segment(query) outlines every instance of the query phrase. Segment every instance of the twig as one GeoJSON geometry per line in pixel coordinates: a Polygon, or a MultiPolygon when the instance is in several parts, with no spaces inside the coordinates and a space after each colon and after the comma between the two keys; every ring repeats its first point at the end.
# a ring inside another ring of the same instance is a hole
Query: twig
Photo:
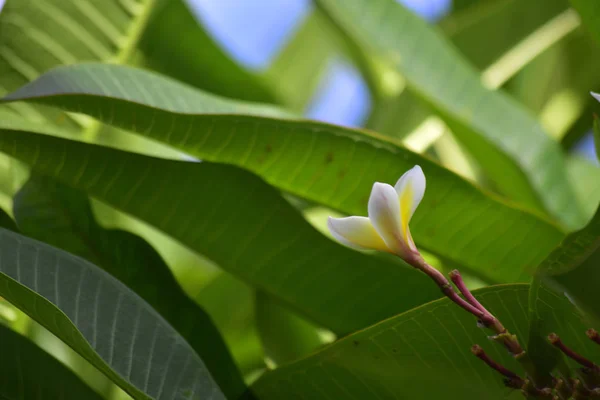
{"type": "Polygon", "coordinates": [[[593,341],[598,344],[600,344],[600,335],[595,329],[591,328],[586,331],[586,335],[593,341]]]}
{"type": "Polygon", "coordinates": [[[559,336],[555,333],[551,333],[548,337],[550,343],[556,347],[568,357],[575,361],[581,365],[595,372],[600,372],[600,367],[591,361],[571,349],[562,342],[559,336]]]}

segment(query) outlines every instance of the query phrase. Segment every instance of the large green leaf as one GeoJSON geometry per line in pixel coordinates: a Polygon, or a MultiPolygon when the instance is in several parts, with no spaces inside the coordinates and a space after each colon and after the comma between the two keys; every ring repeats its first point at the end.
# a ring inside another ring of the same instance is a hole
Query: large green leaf
{"type": "Polygon", "coordinates": [[[487,1],[479,1],[471,6],[458,12],[453,12],[439,23],[441,30],[469,61],[474,67],[483,70],[530,35],[534,31],[568,8],[568,4],[563,0],[535,0],[531,1],[509,0],[491,0],[487,1]]]}
{"type": "Polygon", "coordinates": [[[286,107],[299,113],[305,111],[319,84],[323,79],[331,62],[342,57],[344,42],[340,40],[336,32],[330,25],[324,16],[318,10],[314,10],[305,19],[281,52],[276,57],[269,68],[265,73],[266,77],[278,93],[286,107]]]}
{"type": "MultiPolygon", "coordinates": [[[[130,56],[136,45],[144,28],[156,0],[135,0],[131,1],[109,0],[81,0],[75,1],[53,0],[7,0],[0,14],[0,93],[6,93],[34,79],[40,74],[56,66],[72,64],[83,61],[97,61],[122,62],[130,56]]],[[[79,128],[78,124],[51,109],[42,109],[20,104],[10,105],[18,113],[34,120],[52,122],[66,127],[79,128]]]]}
{"type": "MultiPolygon", "coordinates": [[[[337,341],[315,354],[267,373],[251,387],[258,398],[265,400],[286,398],[335,399],[353,398],[358,399],[396,399],[400,398],[431,399],[505,399],[510,390],[502,386],[502,377],[470,353],[470,346],[480,344],[492,358],[514,371],[522,373],[516,362],[500,345],[492,343],[477,326],[474,317],[446,299],[440,299],[382,322],[337,341]]],[[[495,286],[475,292],[476,296],[488,309],[499,317],[511,331],[521,338],[526,338],[528,333],[527,299],[528,284],[495,286]]],[[[513,398],[520,398],[521,394],[515,391],[513,398]]]]}
{"type": "Polygon", "coordinates": [[[600,309],[596,296],[597,290],[600,285],[600,274],[598,267],[600,260],[600,211],[597,211],[586,227],[577,232],[571,234],[540,264],[531,288],[530,301],[532,332],[530,344],[541,368],[551,368],[560,358],[546,342],[546,336],[555,328],[559,328],[558,335],[571,334],[579,334],[579,338],[571,338],[568,343],[584,354],[594,354],[596,360],[600,360],[600,348],[585,337],[585,329],[592,327],[600,328],[600,309]],[[579,307],[577,311],[568,303],[572,303],[579,307]],[[587,314],[584,318],[582,311],[587,314]]]}
{"type": "Polygon", "coordinates": [[[34,172],[53,176],[151,224],[214,261],[228,271],[289,304],[317,322],[339,333],[347,333],[371,324],[440,296],[440,292],[425,275],[403,263],[386,261],[347,249],[322,236],[274,189],[252,174],[232,166],[209,163],[182,162],[155,158],[23,131],[5,131],[0,134],[0,149],[29,164],[34,172]],[[397,292],[400,285],[409,285],[413,291],[397,292]]]}
{"type": "Polygon", "coordinates": [[[87,261],[37,241],[0,228],[0,295],[48,329],[103,372],[136,399],[165,398],[192,399],[198,398],[217,399],[225,398],[200,359],[186,341],[155,311],[133,292],[117,280],[87,261]]]}
{"type": "MultiPolygon", "coordinates": [[[[483,81],[495,88],[503,86],[506,81],[526,67],[541,53],[547,52],[548,48],[563,42],[564,37],[575,28],[574,18],[571,12],[563,12],[568,7],[564,0],[531,0],[526,2],[515,0],[491,0],[478,2],[470,7],[459,12],[453,12],[438,24],[441,30],[458,49],[476,68],[481,69],[483,81]]],[[[407,88],[396,99],[376,105],[369,126],[378,131],[397,137],[408,137],[409,143],[414,143],[418,137],[433,137],[422,141],[432,142],[444,132],[440,128],[437,135],[432,135],[426,127],[426,118],[432,115],[431,107],[423,105],[416,94],[407,88]]],[[[545,95],[545,91],[537,92],[545,95]]]]}
{"type": "Polygon", "coordinates": [[[265,367],[263,350],[255,324],[255,291],[252,287],[230,274],[223,271],[201,289],[195,298],[211,317],[221,332],[242,373],[247,375],[265,367]]]}
{"type": "MultiPolygon", "coordinates": [[[[491,280],[506,282],[529,279],[531,268],[539,263],[564,236],[554,225],[482,192],[446,169],[377,135],[315,122],[271,119],[231,114],[282,115],[280,111],[268,107],[225,101],[149,73],[125,67],[89,64],[74,67],[58,68],[5,98],[9,101],[26,100],[56,105],[72,111],[80,111],[171,145],[205,160],[231,163],[250,170],[262,176],[270,183],[293,194],[350,214],[366,215],[368,197],[374,181],[393,183],[407,170],[417,164],[422,165],[428,180],[428,192],[412,220],[411,231],[419,246],[491,280]]],[[[6,121],[6,128],[25,129],[19,123],[6,121]]]]}
{"type": "MultiPolygon", "coordinates": [[[[473,344],[479,344],[497,362],[522,376],[524,372],[519,364],[500,345],[489,340],[485,332],[478,328],[473,317],[447,299],[440,299],[394,317],[337,341],[315,354],[267,373],[252,386],[254,393],[263,400],[283,398],[287,392],[295,394],[295,398],[325,399],[338,398],[373,398],[386,399],[409,398],[437,398],[452,399],[479,398],[492,399],[521,398],[522,394],[503,387],[501,376],[472,355],[469,349],[473,344]]],[[[524,346],[531,335],[544,331],[544,337],[552,332],[558,333],[565,343],[596,361],[600,360],[600,347],[585,338],[586,324],[568,300],[544,289],[534,295],[544,324],[529,329],[528,296],[529,284],[494,286],[475,291],[475,296],[517,336],[524,346]]],[[[530,344],[526,350],[538,365],[552,353],[552,347],[542,354],[530,344]]],[[[555,360],[549,364],[541,364],[547,373],[557,365],[555,360]]],[[[574,369],[576,365],[570,362],[567,368],[574,369]]]]}
{"type": "Polygon", "coordinates": [[[33,176],[14,197],[14,214],[21,233],[84,258],[101,267],[126,285],[146,301],[173,326],[200,356],[227,397],[235,400],[245,391],[245,385],[219,333],[207,313],[184,293],[160,255],[142,238],[122,230],[104,229],[94,219],[88,199],[83,193],[43,176],[33,176]]]}
{"type": "Polygon", "coordinates": [[[319,333],[318,327],[294,313],[271,297],[262,292],[258,292],[256,300],[256,318],[257,326],[266,355],[271,361],[278,365],[293,361],[307,355],[322,345],[323,341],[319,333]]]}
{"type": "Polygon", "coordinates": [[[578,207],[573,207],[574,197],[564,171],[564,161],[558,145],[549,138],[535,119],[506,94],[486,89],[480,81],[478,74],[442,36],[418,17],[393,0],[356,0],[349,2],[334,0],[319,0],[318,3],[347,35],[370,53],[375,52],[388,58],[405,77],[409,86],[427,100],[445,120],[457,138],[479,163],[491,178],[506,195],[530,207],[542,208],[569,226],[576,226],[582,223],[582,216],[578,207]]]}
{"type": "MultiPolygon", "coordinates": [[[[506,88],[518,100],[537,115],[549,134],[561,143],[563,147],[570,147],[588,131],[591,126],[592,104],[593,100],[589,95],[590,90],[600,89],[600,78],[597,72],[600,67],[600,53],[598,47],[581,27],[574,30],[535,58],[507,84],[506,88]],[[582,125],[581,117],[586,122],[582,125]]],[[[568,10],[569,19],[576,20],[579,16],[572,10],[568,10]]],[[[549,35],[554,34],[550,30],[549,35]]]]}
{"type": "Polygon", "coordinates": [[[567,160],[567,164],[568,172],[575,189],[580,205],[584,211],[587,220],[590,220],[596,211],[600,200],[600,167],[591,161],[579,155],[572,155],[567,160]]]}
{"type": "Polygon", "coordinates": [[[547,336],[551,333],[557,333],[564,343],[576,351],[597,363],[600,362],[600,347],[587,338],[586,330],[595,324],[571,303],[572,298],[568,297],[564,292],[555,290],[539,279],[535,279],[532,284],[529,297],[530,319],[530,332],[528,340],[528,352],[540,374],[547,373],[555,369],[566,369],[573,371],[580,366],[569,359],[565,359],[556,349],[548,343],[547,336]]]}
{"type": "Polygon", "coordinates": [[[82,382],[76,375],[55,359],[36,346],[24,337],[0,323],[0,354],[2,354],[2,361],[0,365],[0,396],[3,400],[38,399],[69,399],[78,400],[82,399],[101,400],[100,396],[82,382]]]}
{"type": "Polygon", "coordinates": [[[276,102],[273,90],[267,86],[266,81],[261,77],[244,69],[234,62],[214,41],[191,13],[186,0],[167,0],[159,3],[140,43],[140,48],[144,55],[144,65],[182,81],[206,90],[222,95],[241,99],[268,102],[276,102]]]}
{"type": "Polygon", "coordinates": [[[0,209],[0,227],[1,227],[14,232],[18,232],[17,226],[16,225],[12,218],[2,209],[0,209]]]}
{"type": "MultiPolygon", "coordinates": [[[[458,12],[453,12],[439,23],[439,27],[448,38],[473,65],[482,70],[482,79],[491,83],[494,88],[502,86],[508,79],[529,63],[536,54],[544,50],[554,42],[564,37],[564,30],[559,30],[552,26],[548,26],[567,6],[563,0],[533,0],[525,2],[516,0],[489,0],[480,2],[458,12]],[[540,30],[545,26],[553,31],[558,31],[550,41],[540,30]]],[[[432,115],[431,107],[426,104],[409,88],[405,88],[400,95],[393,99],[381,102],[374,108],[368,126],[377,131],[399,138],[409,137],[408,142],[414,142],[416,137],[431,136],[423,142],[434,142],[444,131],[439,129],[437,134],[431,134],[428,129],[422,129],[427,126],[426,119],[432,115]]]]}
{"type": "Polygon", "coordinates": [[[580,231],[570,234],[556,250],[552,252],[539,268],[538,272],[541,276],[540,281],[548,286],[557,288],[561,293],[566,292],[575,304],[589,313],[596,322],[600,322],[600,306],[595,295],[597,289],[600,285],[600,271],[598,267],[600,260],[600,210],[597,210],[588,225],[580,231]]]}
{"type": "Polygon", "coordinates": [[[577,119],[571,123],[566,132],[562,132],[561,145],[566,152],[572,151],[589,132],[592,126],[591,121],[591,117],[596,111],[600,111],[600,105],[590,101],[585,101],[585,107],[577,119]]]}
{"type": "Polygon", "coordinates": [[[574,8],[578,11],[586,28],[594,38],[600,46],[600,28],[599,24],[600,20],[600,3],[594,0],[570,0],[570,2],[574,8]]]}

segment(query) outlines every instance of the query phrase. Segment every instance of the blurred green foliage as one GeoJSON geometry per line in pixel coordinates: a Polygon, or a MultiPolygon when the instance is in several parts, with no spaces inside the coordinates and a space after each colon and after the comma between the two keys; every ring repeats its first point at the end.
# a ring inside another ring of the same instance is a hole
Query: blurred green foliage
{"type": "MultiPolygon", "coordinates": [[[[600,3],[594,0],[456,0],[450,13],[431,25],[394,0],[318,0],[267,69],[250,71],[228,55],[183,0],[6,0],[0,20],[0,399],[276,399],[519,398],[522,394],[504,387],[501,376],[468,352],[477,343],[498,363],[532,380],[525,389],[539,397],[553,375],[579,380],[578,366],[547,343],[547,335],[554,331],[574,350],[600,363],[600,348],[584,337],[586,328],[598,328],[598,269],[600,174],[597,162],[569,152],[592,129],[599,104],[588,92],[600,90],[600,3]],[[366,215],[369,194],[374,181],[392,183],[416,163],[425,171],[428,189],[411,223],[412,236],[427,260],[443,273],[458,266],[477,297],[526,347],[528,364],[516,361],[477,327],[476,320],[451,302],[428,277],[395,256],[351,250],[331,240],[325,223],[328,215],[366,215]],[[346,127],[302,119],[332,63],[341,60],[359,71],[368,86],[373,105],[364,127],[346,127]]],[[[571,394],[553,385],[547,390],[566,399],[571,394]]]]}

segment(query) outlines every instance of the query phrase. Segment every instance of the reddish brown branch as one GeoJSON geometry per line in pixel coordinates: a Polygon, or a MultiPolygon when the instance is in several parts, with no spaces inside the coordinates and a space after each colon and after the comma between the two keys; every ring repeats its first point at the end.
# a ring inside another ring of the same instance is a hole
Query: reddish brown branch
{"type": "Polygon", "coordinates": [[[465,296],[466,300],[459,296],[448,279],[439,271],[430,265],[423,259],[419,253],[414,253],[404,259],[406,261],[429,276],[438,285],[442,291],[449,299],[462,308],[476,317],[481,324],[487,328],[491,329],[497,334],[492,338],[497,342],[502,343],[513,356],[519,358],[524,355],[524,351],[520,345],[516,337],[508,332],[501,322],[496,318],[479,303],[471,293],[464,283],[458,271],[454,271],[450,274],[452,279],[456,284],[461,293],[465,296]]]}
{"type": "Polygon", "coordinates": [[[556,333],[551,333],[548,337],[550,343],[556,347],[568,357],[575,361],[581,365],[591,370],[596,372],[600,372],[600,367],[591,361],[576,352],[564,344],[556,333]]]}
{"type": "Polygon", "coordinates": [[[471,350],[474,355],[486,363],[490,367],[498,372],[508,379],[506,382],[508,386],[515,388],[522,388],[525,382],[522,378],[515,373],[509,370],[505,367],[490,358],[480,346],[476,344],[471,347],[471,350]]]}
{"type": "Polygon", "coordinates": [[[586,331],[586,335],[593,341],[598,344],[600,344],[600,335],[595,329],[591,328],[586,331]]]}
{"type": "Polygon", "coordinates": [[[468,302],[475,307],[483,312],[484,314],[491,315],[491,313],[475,298],[467,287],[462,278],[459,271],[455,269],[455,270],[451,271],[449,275],[451,280],[456,286],[463,295],[468,302]]]}

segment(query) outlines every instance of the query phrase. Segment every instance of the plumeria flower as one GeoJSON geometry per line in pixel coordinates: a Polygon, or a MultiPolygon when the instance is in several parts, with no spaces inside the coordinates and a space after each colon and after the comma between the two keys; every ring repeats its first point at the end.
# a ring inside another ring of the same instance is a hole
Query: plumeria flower
{"type": "Polygon", "coordinates": [[[328,227],[333,236],[340,242],[354,248],[384,251],[395,254],[406,260],[411,259],[418,253],[409,229],[409,223],[411,218],[423,197],[426,185],[425,177],[420,166],[416,165],[400,177],[394,188],[390,184],[376,182],[373,186],[368,203],[368,217],[353,216],[344,218],[328,218],[328,227]]]}

